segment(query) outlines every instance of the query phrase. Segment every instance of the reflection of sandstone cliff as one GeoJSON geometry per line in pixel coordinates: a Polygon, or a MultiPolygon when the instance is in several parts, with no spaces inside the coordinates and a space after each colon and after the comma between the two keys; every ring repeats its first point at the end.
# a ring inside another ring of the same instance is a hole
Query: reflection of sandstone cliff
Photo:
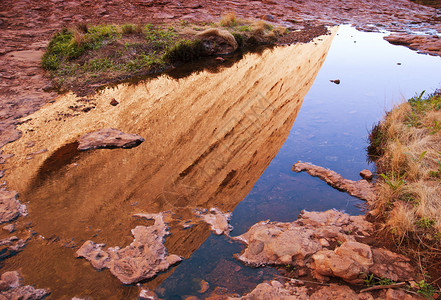
{"type": "MultiPolygon", "coordinates": [[[[331,34],[316,43],[265,50],[262,55],[250,54],[232,67],[215,74],[202,72],[177,81],[164,76],[135,86],[123,85],[107,89],[90,99],[66,95],[32,115],[20,127],[24,137],[5,148],[21,154],[11,159],[9,166],[15,170],[8,176],[10,187],[19,191],[23,202],[29,201],[30,218],[36,231],[46,237],[56,235],[63,239],[73,239],[79,242],[89,238],[98,231],[94,241],[106,243],[110,246],[130,244],[130,229],[140,222],[130,216],[137,212],[158,212],[170,209],[183,219],[192,217],[191,211],[183,207],[219,207],[222,211],[232,210],[247,194],[283,144],[287,137],[305,96],[312,84],[325,58],[332,40],[331,34]],[[145,138],[145,142],[134,149],[97,150],[70,156],[56,151],[62,146],[73,141],[84,133],[107,127],[138,134],[145,138]],[[27,154],[41,148],[49,150],[30,160],[25,160],[27,154]],[[109,104],[113,97],[121,104],[113,107],[109,104]],[[31,140],[36,144],[32,149],[26,147],[31,140]]],[[[201,224],[185,231],[171,224],[171,235],[165,243],[171,253],[189,257],[209,235],[208,226],[201,224]]],[[[76,271],[76,287],[88,285],[80,280],[82,271],[95,272],[90,267],[76,271]]],[[[23,266],[23,272],[35,282],[41,281],[40,276],[23,266]]],[[[26,252],[21,256],[21,261],[26,261],[26,252]]]]}

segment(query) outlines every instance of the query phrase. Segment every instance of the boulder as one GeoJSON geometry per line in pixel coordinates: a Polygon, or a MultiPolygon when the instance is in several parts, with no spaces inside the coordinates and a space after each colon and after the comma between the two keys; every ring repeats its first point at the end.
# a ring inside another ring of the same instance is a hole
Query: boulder
{"type": "Polygon", "coordinates": [[[328,277],[337,277],[341,278],[347,282],[352,283],[359,283],[363,282],[361,274],[367,271],[359,264],[353,260],[349,257],[345,256],[341,256],[330,250],[321,250],[312,256],[313,263],[312,261],[311,267],[314,271],[314,276],[321,281],[328,280],[328,277]]]}
{"type": "Polygon", "coordinates": [[[113,128],[104,129],[86,134],[80,137],[78,141],[78,150],[85,151],[85,150],[105,148],[111,149],[114,148],[132,148],[137,146],[144,142],[144,138],[138,135],[125,133],[113,128]]]}
{"type": "Polygon", "coordinates": [[[370,246],[357,242],[349,241],[344,243],[333,251],[329,250],[323,250],[316,253],[312,256],[312,262],[311,267],[314,271],[315,277],[321,280],[325,280],[327,276],[339,277],[347,282],[356,284],[357,283],[362,283],[365,275],[369,273],[369,269],[373,264],[372,252],[370,246]]]}
{"type": "Polygon", "coordinates": [[[155,224],[149,227],[143,226],[138,226],[131,230],[134,237],[133,242],[128,246],[124,248],[115,247],[104,249],[105,244],[97,244],[92,241],[86,241],[80,249],[76,253],[76,257],[83,257],[91,262],[92,266],[100,270],[106,268],[124,284],[132,284],[153,277],[158,273],[166,270],[172,265],[182,260],[182,258],[176,255],[168,255],[164,244],[164,237],[169,233],[166,225],[163,220],[162,214],[144,216],[150,216],[155,220],[155,224]]]}

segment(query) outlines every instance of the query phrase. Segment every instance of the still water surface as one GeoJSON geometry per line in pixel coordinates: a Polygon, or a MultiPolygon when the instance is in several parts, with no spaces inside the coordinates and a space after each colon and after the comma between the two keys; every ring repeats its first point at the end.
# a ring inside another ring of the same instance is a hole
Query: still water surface
{"type": "MultiPolygon", "coordinates": [[[[404,47],[391,45],[383,39],[384,33],[370,33],[360,32],[349,26],[340,26],[324,63],[315,81],[305,98],[299,113],[287,139],[276,156],[257,181],[249,194],[235,208],[231,222],[234,228],[232,236],[240,235],[258,221],[269,219],[273,221],[294,221],[302,209],[321,211],[334,208],[352,214],[363,213],[363,202],[344,193],[334,190],[320,180],[305,173],[297,174],[291,171],[292,164],[299,160],[309,162],[335,170],[348,179],[359,180],[359,171],[366,168],[375,171],[375,166],[367,162],[366,151],[368,144],[368,134],[373,125],[394,105],[424,90],[432,92],[441,86],[441,58],[419,54],[404,47]],[[340,79],[341,83],[337,85],[328,80],[340,79]]],[[[219,278],[217,285],[229,287],[231,292],[243,292],[243,285],[238,281],[235,287],[228,283],[228,275],[221,266],[229,264],[219,261],[228,260],[234,263],[232,256],[240,251],[240,246],[230,245],[227,239],[212,234],[190,258],[180,264],[172,275],[161,285],[159,290],[166,298],[179,299],[179,295],[193,294],[202,278],[209,282],[217,271],[219,278]]]]}
{"type": "Polygon", "coordinates": [[[61,96],[55,103],[46,105],[20,126],[24,137],[7,147],[14,148],[16,168],[8,177],[9,188],[19,191],[21,201],[28,202],[30,215],[18,221],[28,223],[37,234],[20,253],[4,261],[3,270],[21,269],[27,283],[53,290],[52,299],[69,299],[75,296],[99,299],[135,299],[139,293],[138,286],[124,286],[107,270],[97,272],[85,259],[75,259],[75,250],[88,239],[110,246],[127,246],[133,239],[129,229],[150,223],[131,217],[136,212],[156,213],[169,210],[174,214],[169,224],[171,235],[166,238],[165,245],[170,253],[184,256],[184,261],[174,268],[142,283],[166,299],[180,299],[191,294],[204,298],[216,287],[227,288],[229,292],[243,294],[254,288],[257,283],[273,278],[277,271],[272,268],[248,268],[234,258],[244,247],[223,236],[217,236],[210,232],[209,227],[194,216],[194,209],[217,207],[225,211],[233,211],[231,236],[240,235],[256,222],[268,219],[275,221],[294,221],[301,210],[325,210],[333,208],[356,214],[362,213],[363,202],[333,189],[318,179],[291,171],[292,164],[300,160],[330,168],[350,179],[359,179],[359,170],[375,168],[366,161],[367,136],[370,129],[392,105],[423,90],[432,91],[440,86],[441,58],[421,55],[406,48],[392,45],[384,41],[382,33],[361,33],[348,26],[341,26],[337,34],[329,35],[309,44],[280,47],[246,55],[242,59],[214,72],[203,71],[178,79],[162,76],[133,85],[123,84],[103,91],[91,99],[82,99],[73,95],[61,96]],[[126,132],[139,134],[147,140],[137,148],[92,151],[72,154],[72,142],[81,134],[107,127],[114,127],[126,132]],[[26,143],[33,141],[47,151],[31,160],[26,160],[26,143]],[[72,113],[69,107],[92,102],[95,108],[86,113],[72,113]],[[209,283],[210,289],[204,294],[199,293],[202,279],[209,283]],[[121,103],[115,107],[108,105],[113,97],[121,103]],[[183,225],[190,220],[194,226],[186,230],[183,225]],[[340,85],[331,84],[330,79],[340,79],[340,85]]]}

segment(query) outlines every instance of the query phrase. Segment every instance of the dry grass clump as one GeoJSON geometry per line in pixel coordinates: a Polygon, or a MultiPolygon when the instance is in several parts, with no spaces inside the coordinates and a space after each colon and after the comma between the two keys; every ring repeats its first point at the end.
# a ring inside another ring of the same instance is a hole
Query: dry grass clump
{"type": "Polygon", "coordinates": [[[371,145],[369,151],[370,155],[377,164],[377,169],[380,176],[376,186],[378,196],[371,212],[384,220],[384,229],[388,230],[401,241],[408,237],[425,247],[436,247],[441,249],[441,96],[439,91],[424,98],[423,93],[392,109],[379,124],[374,127],[370,136],[371,145]]]}
{"type": "Polygon", "coordinates": [[[232,27],[237,25],[238,24],[237,21],[239,20],[237,20],[234,12],[228,12],[222,16],[220,21],[220,25],[224,27],[232,27]]]}

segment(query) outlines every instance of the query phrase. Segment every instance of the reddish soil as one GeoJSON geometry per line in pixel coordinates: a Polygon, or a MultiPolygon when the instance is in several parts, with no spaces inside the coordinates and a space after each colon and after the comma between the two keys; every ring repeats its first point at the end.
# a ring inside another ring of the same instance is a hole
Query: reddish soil
{"type": "Polygon", "coordinates": [[[414,28],[421,30],[430,29],[441,32],[440,18],[441,13],[433,8],[419,5],[407,0],[368,0],[364,1],[350,0],[317,0],[313,1],[297,0],[289,0],[273,1],[269,0],[253,1],[207,1],[147,0],[125,1],[121,0],[75,1],[47,0],[37,1],[15,0],[3,0],[0,10],[0,40],[2,44],[0,51],[0,147],[18,138],[20,134],[14,129],[18,119],[31,113],[56,96],[51,90],[51,83],[39,65],[40,58],[52,34],[63,27],[68,27],[80,23],[142,23],[177,22],[184,19],[190,22],[217,21],[222,13],[234,11],[237,16],[256,19],[260,18],[296,28],[302,28],[304,22],[329,25],[333,24],[350,23],[364,30],[372,30],[385,29],[394,32],[401,32],[414,28]]]}

